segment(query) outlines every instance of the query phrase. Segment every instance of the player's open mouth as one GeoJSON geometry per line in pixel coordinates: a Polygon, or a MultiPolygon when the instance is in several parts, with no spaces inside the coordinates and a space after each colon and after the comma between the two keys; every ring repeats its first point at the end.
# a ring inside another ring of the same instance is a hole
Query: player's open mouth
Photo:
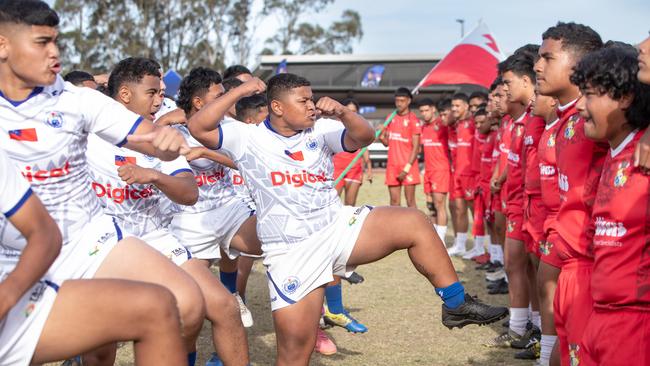
{"type": "Polygon", "coordinates": [[[54,73],[58,73],[57,74],[61,71],[61,64],[59,63],[53,64],[55,65],[50,66],[50,70],[54,73]]]}

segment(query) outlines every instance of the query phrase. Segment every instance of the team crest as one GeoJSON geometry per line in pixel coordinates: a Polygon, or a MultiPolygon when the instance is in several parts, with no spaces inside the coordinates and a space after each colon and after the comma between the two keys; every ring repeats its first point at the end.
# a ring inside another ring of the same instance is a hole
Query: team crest
{"type": "Polygon", "coordinates": [[[580,349],[579,345],[575,344],[570,344],[569,346],[570,366],[579,366],[580,362],[578,355],[578,353],[580,349]]]}
{"type": "Polygon", "coordinates": [[[572,139],[575,134],[575,124],[577,123],[578,117],[574,116],[575,117],[570,118],[564,131],[564,137],[569,140],[572,139]]]}
{"type": "Polygon", "coordinates": [[[547,142],[547,147],[551,148],[555,146],[556,140],[555,134],[551,134],[547,142]]]}
{"type": "Polygon", "coordinates": [[[54,128],[61,128],[63,124],[63,117],[61,113],[60,112],[52,111],[53,112],[48,112],[46,122],[48,125],[54,128]]]}
{"type": "Polygon", "coordinates": [[[547,241],[540,241],[539,244],[539,250],[542,255],[546,255],[546,256],[550,255],[553,245],[551,242],[547,241]]]}
{"type": "Polygon", "coordinates": [[[630,164],[628,161],[624,161],[619,164],[617,172],[614,178],[614,187],[619,188],[620,188],[625,185],[628,179],[628,177],[626,174],[626,169],[629,168],[630,164]]]}
{"type": "Polygon", "coordinates": [[[508,221],[507,226],[507,230],[510,234],[511,233],[514,231],[514,227],[515,223],[512,221],[508,221]]]}
{"type": "Polygon", "coordinates": [[[283,289],[285,293],[292,294],[299,288],[301,284],[299,279],[298,278],[294,276],[289,276],[291,277],[286,278],[283,283],[283,289]]]}
{"type": "Polygon", "coordinates": [[[410,120],[407,119],[403,120],[403,123],[404,127],[407,127],[409,123],[409,121],[410,120]]]}
{"type": "Polygon", "coordinates": [[[37,303],[41,300],[46,289],[47,285],[43,282],[39,282],[34,289],[30,295],[29,302],[27,306],[24,311],[24,314],[26,318],[30,316],[33,312],[37,303]]]}
{"type": "Polygon", "coordinates": [[[524,127],[525,126],[519,125],[518,125],[516,130],[515,132],[517,137],[521,137],[523,133],[524,127]]]}
{"type": "Polygon", "coordinates": [[[317,140],[316,140],[310,136],[307,140],[305,146],[306,144],[306,149],[310,151],[314,151],[318,148],[318,144],[317,140]]]}

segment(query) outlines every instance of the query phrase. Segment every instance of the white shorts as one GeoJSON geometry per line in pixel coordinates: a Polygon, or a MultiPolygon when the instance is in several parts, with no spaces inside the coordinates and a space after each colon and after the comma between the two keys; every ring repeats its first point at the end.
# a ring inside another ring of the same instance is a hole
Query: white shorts
{"type": "MultiPolygon", "coordinates": [[[[32,358],[43,329],[54,303],[58,289],[58,285],[50,281],[41,280],[28,290],[10,310],[5,318],[0,320],[0,366],[22,366],[29,365],[32,358]]],[[[0,273],[0,279],[4,276],[0,273]]]]}
{"type": "Polygon", "coordinates": [[[193,258],[213,260],[221,258],[220,247],[232,260],[240,254],[235,250],[230,250],[230,244],[232,239],[244,222],[256,213],[250,207],[237,197],[225,205],[212,210],[196,213],[188,213],[184,212],[175,214],[169,227],[172,233],[190,252],[193,258]]]}
{"type": "Polygon", "coordinates": [[[192,258],[190,253],[167,228],[162,228],[148,233],[139,238],[168,258],[177,265],[180,266],[192,258]]]}
{"type": "Polygon", "coordinates": [[[293,246],[287,250],[279,250],[265,253],[263,262],[266,267],[271,305],[273,311],[296,303],[315,289],[333,280],[333,274],[347,278],[353,272],[355,267],[348,266],[347,262],[355,245],[364,222],[373,207],[367,206],[358,207],[344,206],[331,224],[314,234],[309,238],[293,246]]]}
{"type": "Polygon", "coordinates": [[[114,218],[108,215],[101,214],[93,218],[80,232],[71,234],[72,238],[61,250],[60,254],[55,261],[48,272],[48,276],[57,283],[61,283],[66,280],[71,279],[88,279],[93,278],[96,272],[110,252],[123,237],[122,231],[114,218]]]}

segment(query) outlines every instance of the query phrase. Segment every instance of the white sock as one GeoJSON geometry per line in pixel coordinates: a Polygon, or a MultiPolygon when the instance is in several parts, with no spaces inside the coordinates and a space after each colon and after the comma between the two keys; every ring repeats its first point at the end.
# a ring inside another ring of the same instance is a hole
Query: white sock
{"type": "Polygon", "coordinates": [[[474,239],[474,246],[472,250],[475,253],[481,253],[481,255],[484,251],[483,246],[484,248],[484,237],[482,236],[475,236],[474,239]]]}
{"type": "Polygon", "coordinates": [[[538,311],[532,311],[531,316],[531,321],[533,324],[534,325],[540,329],[541,329],[541,319],[540,312],[538,311]]]}
{"type": "Polygon", "coordinates": [[[436,224],[435,227],[436,232],[442,241],[445,242],[445,238],[447,229],[447,226],[441,226],[436,224]]]}
{"type": "Polygon", "coordinates": [[[540,343],[541,345],[541,349],[539,363],[540,366],[548,366],[550,361],[552,350],[556,341],[557,337],[556,335],[548,335],[542,334],[540,343]]]}
{"type": "Polygon", "coordinates": [[[519,335],[523,335],[526,330],[526,325],[528,321],[528,308],[510,308],[510,329],[514,332],[519,335]]]}
{"type": "Polygon", "coordinates": [[[488,252],[490,255],[490,262],[493,263],[495,262],[496,255],[495,251],[496,251],[495,247],[496,245],[492,243],[491,243],[489,244],[488,245],[488,252]]]}
{"type": "Polygon", "coordinates": [[[464,233],[457,233],[456,239],[455,242],[455,246],[458,246],[460,249],[465,250],[466,246],[467,238],[467,234],[466,232],[464,233]]]}
{"type": "Polygon", "coordinates": [[[495,256],[494,261],[497,261],[501,263],[502,264],[504,264],[504,260],[503,247],[500,245],[496,244],[495,247],[495,256]]]}

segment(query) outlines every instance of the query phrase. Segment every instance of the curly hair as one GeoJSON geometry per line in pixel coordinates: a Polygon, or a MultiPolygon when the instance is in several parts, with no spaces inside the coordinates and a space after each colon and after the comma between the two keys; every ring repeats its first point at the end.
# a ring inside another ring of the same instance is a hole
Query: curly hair
{"type": "Polygon", "coordinates": [[[294,74],[288,73],[281,73],[283,74],[278,74],[269,79],[267,86],[267,99],[269,103],[275,100],[279,100],[283,94],[292,90],[293,89],[302,87],[311,86],[311,83],[305,78],[294,74]]]}
{"type": "Polygon", "coordinates": [[[216,71],[212,69],[203,67],[196,67],[190,71],[190,72],[181,82],[176,103],[178,107],[182,109],[186,113],[190,113],[192,108],[192,99],[197,96],[202,97],[207,93],[211,85],[222,83],[221,75],[216,71]]]}
{"type": "Polygon", "coordinates": [[[574,67],[574,71],[571,77],[571,82],[583,90],[589,87],[593,88],[601,95],[605,94],[615,100],[620,100],[623,96],[633,95],[633,100],[630,106],[624,113],[628,123],[636,128],[646,128],[650,122],[650,85],[645,85],[638,80],[637,75],[639,69],[637,58],[638,52],[631,46],[613,42],[611,45],[602,49],[586,54],[578,64],[574,67]]]}
{"type": "Polygon", "coordinates": [[[562,49],[566,49],[574,52],[578,59],[588,53],[596,50],[602,48],[603,44],[602,40],[599,34],[590,27],[572,22],[566,23],[562,22],[558,22],[557,25],[551,27],[544,32],[542,36],[542,40],[551,39],[562,41],[562,49]]]}
{"type": "Polygon", "coordinates": [[[161,77],[160,66],[157,62],[149,58],[135,57],[130,57],[118,62],[110,74],[107,86],[109,96],[113,98],[117,95],[120,87],[126,83],[140,83],[144,77],[148,75],[152,76],[161,77]]]}

